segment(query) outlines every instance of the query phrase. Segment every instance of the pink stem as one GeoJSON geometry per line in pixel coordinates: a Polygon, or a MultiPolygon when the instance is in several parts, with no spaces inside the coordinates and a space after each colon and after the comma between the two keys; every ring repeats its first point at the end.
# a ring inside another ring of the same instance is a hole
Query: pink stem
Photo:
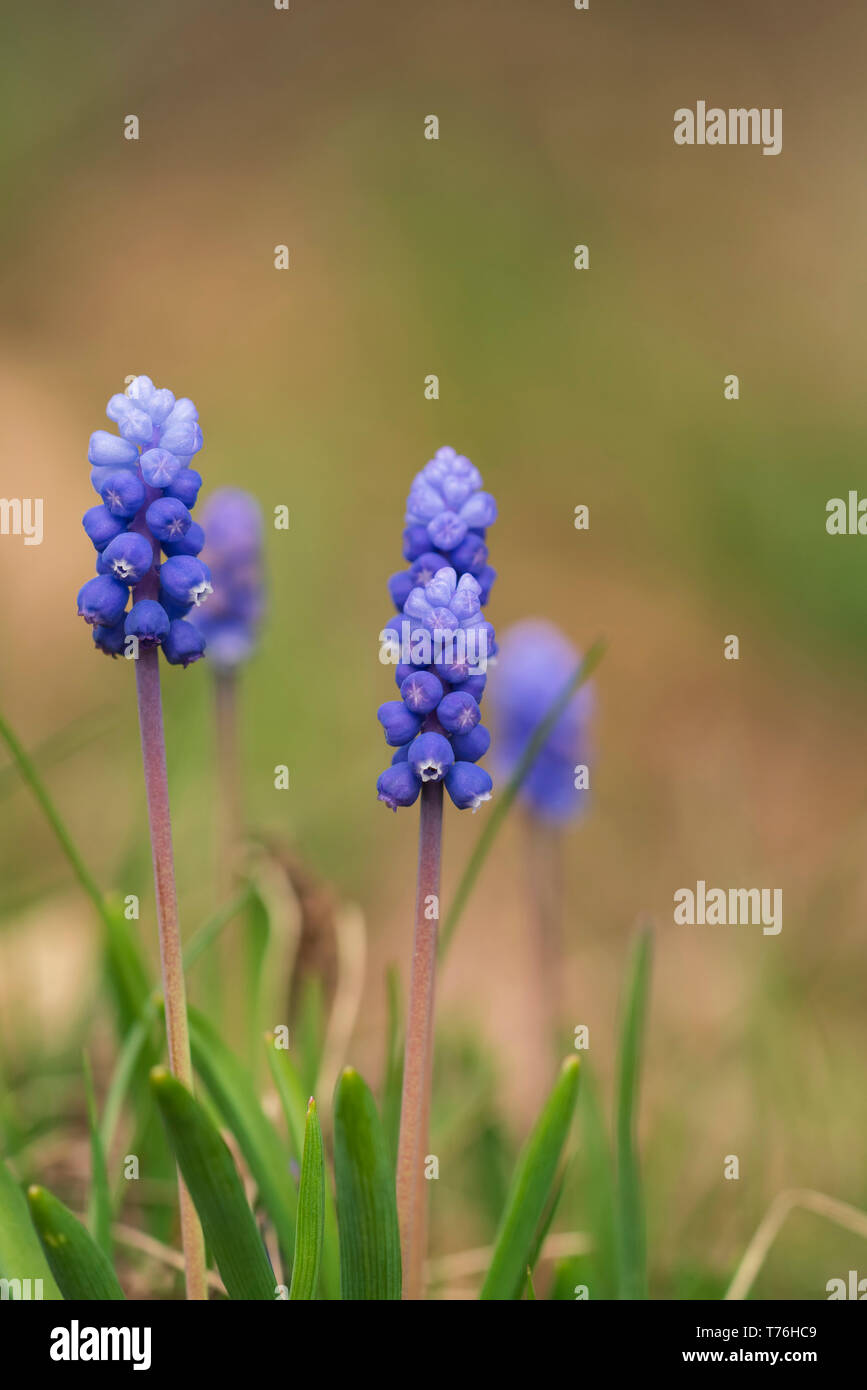
{"type": "Polygon", "coordinates": [[[218,868],[221,901],[228,899],[237,889],[239,851],[242,841],[241,788],[237,683],[236,672],[217,670],[215,674],[215,727],[217,755],[219,832],[218,839],[220,861],[218,868]]]}
{"type": "MultiPolygon", "coordinates": [[[[177,906],[161,696],[158,648],[141,646],[135,662],[139,720],[152,851],[168,1049],[171,1071],[191,1091],[193,1085],[181,943],[177,906]]],[[[178,1171],[180,1221],[185,1264],[187,1299],[207,1301],[204,1242],[198,1219],[186,1187],[178,1171]]],[[[156,571],[151,571],[136,589],[134,599],[153,596],[156,589],[156,571]]]]}
{"type": "Polygon", "coordinates": [[[427,1187],[424,1168],[428,1145],[432,1077],[435,980],[438,930],[443,794],[442,782],[429,782],[422,787],[415,931],[411,974],[396,1181],[403,1268],[403,1298],[410,1300],[423,1299],[427,1228],[427,1187]]]}

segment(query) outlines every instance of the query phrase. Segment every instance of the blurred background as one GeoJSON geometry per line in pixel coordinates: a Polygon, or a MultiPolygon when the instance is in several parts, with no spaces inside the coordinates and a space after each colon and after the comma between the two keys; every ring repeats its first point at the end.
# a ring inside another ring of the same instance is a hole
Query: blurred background
{"type": "MultiPolygon", "coordinates": [[[[100,884],[142,897],[141,936],[153,957],[155,932],[132,671],[95,653],[74,601],[94,562],[79,517],[93,503],[85,451],[109,396],[136,372],[195,400],[205,434],[203,495],[231,483],[291,512],[288,532],[267,528],[269,616],[242,688],[245,813],[251,829],[280,838],[367,921],[367,974],[349,1056],[375,1084],[383,1070],[384,971],[392,963],[408,978],[417,814],[388,815],[373,789],[387,758],[374,711],[394,690],[376,654],[412,476],[442,443],[469,454],[501,507],[488,541],[499,576],[488,611],[498,629],[532,614],[550,617],[583,650],[602,634],[609,650],[595,677],[591,809],[567,834],[567,1019],[590,1026],[589,1065],[609,1108],[619,996],[629,941],[640,916],[657,926],[641,1122],[652,1288],[657,1297],[719,1296],[765,1208],[780,1190],[803,1185],[865,1207],[864,968],[867,607],[861,539],[826,535],[825,502],[863,485],[864,14],[846,3],[593,3],[585,14],[566,0],[359,4],[294,0],[288,14],[262,3],[56,4],[2,6],[2,391],[3,496],[44,498],[44,544],[0,537],[3,591],[0,707],[36,760],[100,884]],[[672,893],[702,877],[710,884],[783,888],[783,931],[672,926],[672,893]],[[674,146],[673,111],[697,102],[783,108],[783,152],[674,146]],[[725,635],[740,636],[740,661],[723,660],[725,635]],[[590,270],[573,269],[575,244],[590,246],[590,270]],[[290,790],[273,789],[275,764],[290,766],[290,790]],[[740,1180],[722,1180],[727,1154],[740,1156],[740,1180]],[[723,399],[726,374],[739,375],[740,400],[723,399]],[[126,115],[140,117],[140,140],[123,139],[126,115]],[[589,532],[572,525],[579,503],[591,507],[589,532]],[[289,245],[290,270],[274,270],[276,245],[289,245]],[[427,115],[439,117],[440,140],[423,139],[427,115]],[[439,400],[424,399],[427,375],[439,376],[439,400]]],[[[498,1188],[500,1150],[521,1138],[552,1078],[531,1036],[525,875],[516,816],[488,860],[441,978],[439,1092],[453,1147],[433,1192],[433,1249],[443,1255],[489,1240],[493,1218],[473,1194],[498,1188]]],[[[40,812],[4,756],[0,766],[0,1044],[23,1107],[79,1121],[81,1086],[51,1064],[77,1036],[98,987],[99,931],[40,812]]],[[[179,893],[188,935],[215,907],[215,765],[210,671],[163,669],[179,893]]],[[[757,1297],[823,1297],[826,1280],[867,1263],[863,1242],[807,1214],[792,1217],[756,1283],[757,1297]]],[[[448,899],[489,809],[446,816],[444,899],[448,899]]],[[[68,1130],[46,1141],[48,1163],[71,1141],[68,1130]]],[[[581,1230],[580,1191],[566,1227],[581,1230]]]]}

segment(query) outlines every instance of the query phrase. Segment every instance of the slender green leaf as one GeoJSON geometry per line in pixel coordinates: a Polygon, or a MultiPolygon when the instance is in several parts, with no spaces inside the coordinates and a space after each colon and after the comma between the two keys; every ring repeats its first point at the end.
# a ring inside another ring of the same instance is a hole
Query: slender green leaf
{"type": "Polygon", "coordinates": [[[297,1193],[290,1173],[288,1156],[276,1132],[267,1119],[261,1107],[249,1072],[227,1047],[211,1023],[195,1010],[189,1009],[191,1051],[195,1067],[225,1123],[235,1136],[259,1190],[260,1198],[272,1221],[286,1259],[294,1251],[297,1193]]]}
{"type": "Polygon", "coordinates": [[[193,935],[184,947],[183,953],[185,970],[189,970],[209,949],[228,925],[246,908],[251,899],[253,892],[252,886],[248,882],[235,898],[217,910],[193,935]]]}
{"type": "Polygon", "coordinates": [[[180,1169],[200,1219],[207,1244],[212,1253],[230,1298],[238,1300],[270,1300],[275,1297],[276,1281],[229,1149],[203,1108],[165,1068],[155,1068],[151,1074],[151,1085],[180,1169]]]}
{"type": "Polygon", "coordinates": [[[527,1266],[525,1288],[527,1301],[537,1301],[537,1298],[534,1285],[531,1266],[527,1266]]]}
{"type": "MultiPolygon", "coordinates": [[[[128,1031],[114,1067],[106,1096],[100,1130],[103,1148],[107,1154],[110,1150],[123,1104],[137,1074],[143,1067],[147,1075],[156,1061],[156,1051],[151,1034],[153,1022],[159,1012],[160,998],[159,993],[150,993],[144,1002],[139,1016],[128,1031]]],[[[247,903],[250,892],[249,885],[232,902],[221,908],[192,936],[184,948],[184,967],[187,972],[213,943],[227,924],[234,919],[247,903]]]]}
{"type": "Polygon", "coordinates": [[[326,1185],[323,1142],[314,1100],[311,1098],[307,1109],[303,1155],[300,1178],[295,1252],[289,1300],[311,1300],[315,1298],[318,1286],[324,1234],[325,1190],[326,1185]]]}
{"type": "Polygon", "coordinates": [[[401,1296],[401,1258],[394,1179],[387,1145],[372,1093],[357,1072],[348,1067],[342,1074],[336,1087],[334,1136],[342,1299],[347,1300],[398,1300],[401,1296]]]}
{"type": "Polygon", "coordinates": [[[261,1047],[260,1042],[263,1029],[265,967],[271,936],[270,912],[265,897],[251,884],[244,926],[244,964],[246,975],[246,983],[244,993],[247,1009],[246,1024],[251,1074],[255,1080],[261,1063],[261,1047]]]}
{"type": "Polygon", "coordinates": [[[552,1195],[558,1166],[574,1112],[578,1089],[579,1063],[577,1057],[565,1060],[557,1081],[519,1158],[496,1239],[493,1257],[480,1296],[484,1300],[518,1300],[521,1296],[527,1267],[535,1249],[537,1233],[552,1195]]]}
{"type": "Polygon", "coordinates": [[[7,1280],[7,1290],[11,1281],[30,1281],[31,1292],[38,1286],[37,1281],[42,1282],[42,1299],[59,1300],[62,1296],[33,1227],[24,1193],[5,1164],[0,1160],[0,1279],[7,1280]]]}
{"type": "MultiPolygon", "coordinates": [[[[276,1046],[274,1033],[267,1033],[265,1037],[268,1063],[282,1107],[289,1135],[290,1150],[297,1163],[301,1164],[306,1118],[306,1103],[301,1079],[288,1050],[276,1046]]],[[[340,1267],[338,1234],[335,1204],[330,1182],[326,1172],[325,1189],[325,1229],[320,1274],[320,1297],[327,1301],[338,1301],[340,1297],[340,1267]]]]}
{"type": "Polygon", "coordinates": [[[617,1209],[617,1225],[619,1260],[619,1298],[625,1300],[647,1299],[646,1249],[643,1204],[635,1134],[643,1039],[651,970],[652,938],[650,928],[644,928],[637,937],[629,964],[622,1012],[616,1100],[617,1209]]]}
{"type": "Polygon", "coordinates": [[[149,989],[147,974],[138,945],[131,933],[119,904],[111,901],[103,894],[79,850],[33,761],[5,719],[0,714],[0,736],[5,742],[21,776],[31,789],[80,885],[95,907],[105,927],[105,944],[109,978],[115,996],[123,1032],[135,1021],[149,989]]]}
{"type": "Polygon", "coordinates": [[[42,1187],[31,1186],[27,1193],[30,1214],[48,1263],[63,1297],[68,1300],[103,1301],[122,1301],[125,1296],[107,1257],[95,1243],[82,1223],[52,1194],[42,1187]]]}
{"type": "Polygon", "coordinates": [[[576,1228],[589,1233],[592,1243],[591,1251],[581,1258],[586,1275],[580,1282],[588,1283],[594,1299],[616,1299],[618,1284],[617,1276],[618,1262],[616,1221],[615,1168],[608,1125],[595,1072],[585,1061],[582,1065],[583,1075],[577,1110],[579,1141],[579,1154],[575,1167],[575,1220],[576,1228]]]}
{"type": "Polygon", "coordinates": [[[393,966],[387,971],[386,980],[387,1002],[387,1027],[382,1109],[382,1121],[393,1168],[396,1164],[398,1147],[403,1073],[403,1050],[400,1001],[400,978],[397,970],[393,966]]]}
{"type": "Polygon", "coordinates": [[[288,1131],[290,1148],[293,1157],[300,1164],[302,1159],[307,1103],[304,1098],[303,1084],[287,1048],[277,1046],[277,1041],[273,1033],[266,1033],[265,1038],[268,1063],[281,1104],[288,1131]]]}
{"type": "Polygon", "coordinates": [[[101,915],[105,915],[106,906],[104,897],[81,856],[67,827],[36,768],[32,758],[26,751],[5,719],[0,714],[0,736],[5,742],[21,776],[30,787],[75,875],[84,891],[91,899],[101,915]]]}
{"type": "Polygon", "coordinates": [[[303,1088],[308,1095],[316,1089],[319,1067],[324,1047],[326,1014],[323,982],[319,976],[312,974],[302,979],[296,1014],[294,1033],[296,1052],[303,1088]]]}
{"type": "Polygon", "coordinates": [[[91,1181],[88,1211],[88,1225],[94,1240],[110,1262],[112,1258],[111,1220],[112,1216],[110,1191],[104,1151],[102,1143],[92,1071],[86,1051],[83,1055],[83,1065],[91,1154],[91,1181]]]}
{"type": "Polygon", "coordinates": [[[323,1248],[320,1272],[320,1298],[329,1301],[339,1301],[341,1297],[340,1257],[336,1202],[329,1177],[326,1170],[325,1195],[325,1210],[323,1248]]]}
{"type": "Polygon", "coordinates": [[[114,1065],[105,1100],[100,1128],[101,1145],[105,1153],[110,1152],[124,1100],[130,1088],[133,1077],[152,1047],[151,1026],[158,1012],[158,996],[152,996],[141,1019],[129,1030],[114,1065]]]}
{"type": "MultiPolygon", "coordinates": [[[[162,1124],[158,1123],[155,1103],[149,1082],[150,1069],[158,1062],[161,1049],[156,1023],[161,1003],[159,994],[150,994],[147,999],[141,1017],[127,1031],[113,1069],[105,1097],[99,1134],[104,1155],[111,1156],[121,1111],[127,1096],[131,1096],[135,1115],[135,1127],[128,1143],[128,1152],[137,1154],[142,1171],[146,1171],[155,1190],[162,1184],[167,1192],[174,1187],[176,1165],[170,1150],[162,1124]]],[[[161,1241],[169,1240],[175,1219],[173,1205],[167,1201],[149,1207],[149,1232],[161,1241]]],[[[112,1208],[116,1213],[127,1195],[128,1183],[119,1170],[112,1185],[112,1208]]]]}
{"type": "Polygon", "coordinates": [[[444,957],[475,882],[501,826],[552,729],[576,692],[589,678],[605,654],[605,643],[599,638],[591,647],[562,691],[535,730],[504,789],[497,794],[462,875],[443,923],[440,936],[440,957],[444,957]]]}
{"type": "Polygon", "coordinates": [[[565,1186],[567,1171],[569,1164],[567,1159],[567,1164],[561,1177],[556,1181],[552,1194],[547,1203],[539,1226],[537,1230],[529,1262],[530,1271],[534,1270],[541,1256],[543,1248],[558,1210],[565,1186]]]}
{"type": "Polygon", "coordinates": [[[120,907],[113,903],[106,903],[103,918],[105,926],[105,958],[108,981],[113,995],[121,1033],[125,1034],[139,1019],[145,1007],[152,988],[149,970],[144,957],[139,940],[120,907]]]}
{"type": "Polygon", "coordinates": [[[587,1256],[567,1256],[556,1263],[548,1296],[550,1301],[575,1301],[585,1291],[579,1287],[585,1285],[588,1296],[590,1287],[585,1272],[587,1256]]]}
{"type": "MultiPolygon", "coordinates": [[[[54,766],[83,750],[91,744],[98,741],[104,746],[107,732],[119,726],[117,702],[84,712],[51,733],[29,752],[29,756],[34,765],[54,766]]],[[[0,800],[8,795],[17,783],[18,773],[16,768],[10,766],[0,770],[0,800]]]]}

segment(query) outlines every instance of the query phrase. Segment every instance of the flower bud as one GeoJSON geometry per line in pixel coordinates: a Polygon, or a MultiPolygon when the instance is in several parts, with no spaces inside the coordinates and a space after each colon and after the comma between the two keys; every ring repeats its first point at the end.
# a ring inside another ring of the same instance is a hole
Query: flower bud
{"type": "Polygon", "coordinates": [[[128,588],[110,575],[100,575],[84,584],[78,594],[78,613],[87,623],[113,627],[119,622],[125,610],[128,599],[128,588]]]}
{"type": "Polygon", "coordinates": [[[137,637],[141,647],[151,647],[160,645],[168,634],[170,626],[169,619],[164,609],[156,600],[143,599],[135,603],[126,617],[124,625],[125,635],[137,637]]]}

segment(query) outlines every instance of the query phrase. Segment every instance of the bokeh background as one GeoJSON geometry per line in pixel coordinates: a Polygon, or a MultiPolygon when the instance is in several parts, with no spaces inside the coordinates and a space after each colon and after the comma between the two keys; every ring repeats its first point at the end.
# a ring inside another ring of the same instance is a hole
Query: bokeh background
{"type": "MultiPolygon", "coordinates": [[[[86,441],[127,374],[144,373],[196,401],[205,433],[204,490],[237,483],[292,514],[288,532],[268,531],[269,613],[260,648],[243,681],[244,781],[249,826],[283,838],[366,917],[369,962],[351,1057],[374,1082],[383,1070],[384,968],[408,966],[417,816],[376,805],[373,784],[386,759],[374,710],[393,690],[375,655],[411,477],[444,442],[471,456],[500,503],[491,556],[500,573],[489,611],[499,628],[535,613],[554,619],[580,648],[604,634],[609,650],[595,678],[591,811],[567,835],[568,1014],[591,1029],[590,1065],[609,1106],[617,1006],[629,940],[641,915],[656,922],[655,958],[641,1122],[653,1290],[658,1296],[719,1295],[766,1206],[781,1189],[804,1185],[867,1206],[864,984],[867,632],[863,539],[826,536],[825,502],[864,484],[864,13],[846,3],[596,3],[578,13],[567,0],[365,4],[296,0],[287,14],[261,3],[3,5],[0,247],[3,495],[44,497],[44,544],[2,536],[2,709],[30,750],[103,885],[142,896],[142,935],[153,949],[153,910],[132,671],[95,653],[73,600],[93,561],[78,519],[90,504],[86,441]],[[783,107],[783,153],[674,146],[673,110],[696,103],[783,107]],[[673,927],[672,893],[696,882],[783,888],[783,931],[673,927]],[[590,271],[572,269],[574,244],[590,245],[590,271]],[[740,1181],[722,1180],[725,1155],[740,1156],[740,1181]],[[576,504],[591,506],[590,532],[573,529],[576,504]],[[276,763],[290,766],[290,791],[273,790],[276,763]],[[723,399],[725,374],[740,376],[740,401],[723,399]],[[722,659],[728,633],[740,636],[740,661],[722,659]],[[122,138],[127,113],[141,119],[139,142],[122,138]],[[423,139],[425,115],[439,116],[440,140],[423,139]],[[290,270],[272,267],[278,243],[290,246],[290,270]],[[423,398],[428,373],[440,377],[440,400],[423,398]]],[[[38,810],[5,761],[0,766],[0,1041],[24,1105],[77,1119],[81,1095],[49,1065],[74,1035],[95,988],[99,933],[38,810]]],[[[516,1142],[549,1084],[530,1025],[526,888],[517,818],[489,858],[440,983],[441,1075],[460,1150],[494,1123],[516,1142]]],[[[215,904],[214,754],[210,673],[205,662],[163,674],[179,881],[185,930],[198,926],[215,904]]],[[[823,1298],[826,1280],[866,1264],[864,1243],[810,1215],[794,1215],[761,1273],[757,1296],[823,1298]]],[[[468,1198],[467,1167],[446,1165],[434,1195],[434,1249],[448,1254],[490,1238],[490,1217],[468,1198]]],[[[456,882],[486,811],[446,816],[445,893],[456,882]]],[[[478,1184],[498,1185],[477,1146],[478,1184]]]]}

